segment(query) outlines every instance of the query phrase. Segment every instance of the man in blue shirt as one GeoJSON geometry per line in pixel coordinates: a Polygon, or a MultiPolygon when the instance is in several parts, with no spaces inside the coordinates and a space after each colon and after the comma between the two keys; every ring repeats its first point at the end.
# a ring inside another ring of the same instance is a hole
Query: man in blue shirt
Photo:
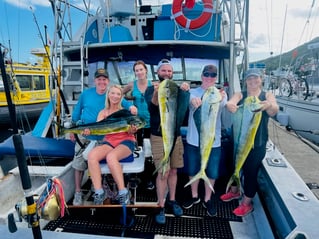
{"type": "MultiPolygon", "coordinates": [[[[96,122],[98,114],[105,106],[106,92],[110,81],[108,73],[105,69],[101,68],[96,71],[94,77],[95,77],[94,81],[95,87],[90,88],[83,91],[72,113],[72,121],[78,125],[92,123],[96,122]]],[[[83,148],[78,144],[76,144],[75,149],[75,155],[71,166],[75,169],[75,192],[74,196],[73,205],[82,205],[82,199],[81,184],[83,177],[84,172],[87,168],[87,163],[83,156],[83,153],[91,140],[100,140],[101,138],[92,135],[85,138],[81,137],[81,141],[84,146],[83,148]]],[[[137,114],[137,108],[123,98],[122,104],[123,108],[130,110],[132,114],[137,114]]],[[[70,140],[75,140],[74,134],[70,134],[70,140]]]]}

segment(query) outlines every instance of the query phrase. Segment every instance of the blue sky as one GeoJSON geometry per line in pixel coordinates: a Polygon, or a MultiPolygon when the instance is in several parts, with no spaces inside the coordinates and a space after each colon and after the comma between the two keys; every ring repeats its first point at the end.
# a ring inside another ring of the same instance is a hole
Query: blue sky
{"type": "Polygon", "coordinates": [[[30,6],[32,6],[35,15],[42,35],[44,35],[44,25],[47,25],[51,35],[53,32],[53,23],[54,25],[53,16],[49,1],[38,1],[43,2],[42,5],[38,4],[35,5],[27,3],[29,1],[24,1],[2,0],[0,8],[0,14],[2,17],[0,28],[0,42],[7,47],[9,47],[9,40],[12,51],[12,57],[14,61],[23,62],[29,61],[34,62],[35,58],[30,54],[31,48],[39,48],[43,47],[39,32],[36,25],[30,6]]]}
{"type": "MultiPolygon", "coordinates": [[[[9,48],[9,41],[12,51],[12,59],[16,62],[28,62],[35,63],[37,58],[30,53],[32,48],[43,48],[42,40],[39,34],[41,34],[44,41],[46,37],[44,27],[46,24],[49,37],[52,41],[54,32],[54,18],[51,6],[49,0],[2,0],[0,4],[0,14],[2,17],[0,23],[0,43],[9,48]]],[[[81,22],[79,20],[73,28],[78,28],[81,22]]],[[[78,10],[73,9],[73,11],[79,14],[78,10]]],[[[81,0],[76,2],[82,2],[81,0]]]]}
{"type": "MultiPolygon", "coordinates": [[[[250,7],[249,38],[250,60],[262,59],[270,56],[271,51],[276,55],[288,51],[301,44],[319,36],[319,1],[313,0],[250,0],[250,7]],[[287,12],[285,22],[285,12],[287,12]]],[[[44,38],[44,25],[47,25],[50,38],[53,39],[54,22],[52,10],[49,0],[2,0],[0,4],[0,14],[2,17],[0,23],[0,43],[9,47],[9,40],[11,45],[13,60],[21,62],[35,62],[35,57],[30,54],[31,48],[42,48],[42,42],[30,6],[32,8],[42,34],[44,38]]],[[[98,4],[100,0],[91,0],[91,4],[98,4]]],[[[172,0],[156,0],[160,2],[172,2],[172,0]]],[[[73,26],[74,33],[81,22],[77,22],[78,26],[73,26]]],[[[82,3],[82,1],[74,1],[70,3],[82,3]]]]}

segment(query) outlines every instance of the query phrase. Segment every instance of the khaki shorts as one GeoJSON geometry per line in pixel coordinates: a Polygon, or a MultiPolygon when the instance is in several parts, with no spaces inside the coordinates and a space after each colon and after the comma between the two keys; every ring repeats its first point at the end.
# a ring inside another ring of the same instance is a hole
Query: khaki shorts
{"type": "Polygon", "coordinates": [[[79,135],[79,138],[81,142],[84,146],[82,149],[78,143],[75,144],[75,154],[72,163],[72,167],[77,170],[81,171],[85,171],[88,168],[87,163],[87,162],[83,156],[83,153],[88,145],[89,145],[90,141],[90,140],[85,139],[84,137],[79,135]]]}
{"type": "MultiPolygon", "coordinates": [[[[183,154],[184,152],[182,140],[181,136],[179,136],[176,140],[175,146],[171,155],[170,162],[169,166],[171,167],[169,168],[182,168],[184,167],[183,154]]],[[[150,138],[151,140],[151,144],[154,162],[156,167],[159,166],[160,163],[164,155],[164,150],[162,137],[153,135],[152,134],[150,138]]]]}

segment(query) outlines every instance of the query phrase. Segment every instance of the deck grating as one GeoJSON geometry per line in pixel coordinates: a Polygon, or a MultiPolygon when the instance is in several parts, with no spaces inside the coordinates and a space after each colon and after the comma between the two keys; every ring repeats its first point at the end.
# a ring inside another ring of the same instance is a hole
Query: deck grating
{"type": "MultiPolygon", "coordinates": [[[[127,208],[127,215],[126,226],[123,226],[123,221],[122,217],[123,213],[123,208],[100,208],[93,211],[89,208],[68,208],[69,215],[51,222],[45,226],[44,230],[54,231],[59,230],[66,232],[80,233],[124,237],[147,238],[154,238],[155,235],[180,237],[203,238],[233,238],[229,222],[230,221],[242,222],[241,217],[236,217],[232,212],[238,205],[238,199],[227,203],[220,201],[219,196],[223,193],[224,185],[218,182],[215,186],[215,194],[212,198],[213,202],[216,206],[217,210],[217,216],[212,218],[208,216],[206,210],[201,203],[195,205],[191,208],[184,211],[184,215],[178,218],[167,212],[167,221],[165,225],[161,226],[156,224],[154,220],[154,215],[158,212],[158,208],[139,208],[137,209],[127,208]]],[[[138,186],[137,191],[137,202],[156,202],[156,190],[150,191],[138,186]]],[[[177,188],[177,200],[181,202],[188,199],[189,195],[183,186],[187,180],[182,174],[179,178],[179,184],[177,188]]],[[[202,184],[199,189],[202,190],[203,186],[202,184]]]]}

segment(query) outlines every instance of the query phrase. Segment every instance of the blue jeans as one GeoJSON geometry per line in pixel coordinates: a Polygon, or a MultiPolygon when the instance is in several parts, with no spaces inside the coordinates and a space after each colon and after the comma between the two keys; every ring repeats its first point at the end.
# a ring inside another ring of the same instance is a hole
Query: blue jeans
{"type": "MultiPolygon", "coordinates": [[[[188,161],[188,167],[187,172],[188,170],[188,175],[192,177],[196,175],[199,171],[201,166],[201,161],[200,148],[189,144],[186,144],[186,149],[188,161]]],[[[215,147],[217,148],[212,148],[208,161],[206,169],[206,173],[209,179],[217,179],[219,175],[219,167],[221,155],[221,147],[215,147]]]]}
{"type": "MultiPolygon", "coordinates": [[[[134,142],[130,140],[125,140],[120,143],[120,144],[124,145],[129,148],[132,152],[134,152],[135,146],[135,142],[134,142]]],[[[113,148],[115,148],[113,145],[106,141],[103,141],[102,144],[106,144],[112,147],[113,148]]]]}

